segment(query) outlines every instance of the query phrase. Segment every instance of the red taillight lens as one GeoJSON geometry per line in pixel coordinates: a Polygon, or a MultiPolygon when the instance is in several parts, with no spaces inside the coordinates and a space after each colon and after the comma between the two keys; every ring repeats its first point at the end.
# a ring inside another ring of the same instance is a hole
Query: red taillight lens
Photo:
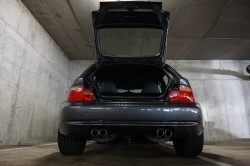
{"type": "Polygon", "coordinates": [[[170,92],[169,101],[171,102],[175,101],[179,101],[180,97],[180,91],[176,91],[174,90],[170,92]]]}
{"type": "Polygon", "coordinates": [[[170,91],[169,97],[169,101],[172,102],[190,102],[195,103],[195,99],[193,93],[192,94],[192,90],[189,86],[183,85],[179,85],[179,90],[174,90],[170,91]]]}
{"type": "Polygon", "coordinates": [[[72,86],[68,95],[67,102],[77,102],[88,101],[92,101],[94,100],[93,93],[91,90],[88,90],[84,89],[83,85],[81,84],[76,85],[72,86]]]}

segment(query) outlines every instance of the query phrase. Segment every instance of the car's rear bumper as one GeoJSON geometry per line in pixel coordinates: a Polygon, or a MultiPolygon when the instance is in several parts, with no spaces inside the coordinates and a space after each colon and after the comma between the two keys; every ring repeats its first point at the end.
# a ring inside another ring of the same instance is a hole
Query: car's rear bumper
{"type": "Polygon", "coordinates": [[[60,115],[59,131],[63,134],[76,137],[85,137],[86,139],[90,139],[90,132],[92,128],[105,128],[109,133],[118,134],[149,134],[154,132],[160,128],[170,128],[173,132],[173,138],[184,138],[197,136],[203,133],[203,123],[202,112],[199,104],[189,104],[177,103],[173,104],[161,103],[130,103],[124,104],[118,103],[97,103],[90,104],[78,103],[68,103],[66,102],[62,104],[60,115]]]}

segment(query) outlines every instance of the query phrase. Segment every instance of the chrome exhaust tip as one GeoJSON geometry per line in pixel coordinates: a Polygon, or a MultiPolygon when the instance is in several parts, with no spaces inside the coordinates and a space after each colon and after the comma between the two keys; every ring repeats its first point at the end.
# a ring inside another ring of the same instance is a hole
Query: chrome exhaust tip
{"type": "Polygon", "coordinates": [[[107,134],[107,130],[106,129],[102,129],[99,131],[99,135],[103,137],[105,137],[107,134]]]}
{"type": "Polygon", "coordinates": [[[164,130],[162,129],[158,129],[156,132],[157,136],[162,137],[165,135],[164,130]]]}
{"type": "Polygon", "coordinates": [[[172,131],[170,129],[166,129],[165,131],[165,135],[168,137],[171,137],[172,135],[172,131]]]}
{"type": "Polygon", "coordinates": [[[96,129],[94,129],[91,131],[91,135],[94,137],[97,137],[99,133],[100,132],[96,129]]]}

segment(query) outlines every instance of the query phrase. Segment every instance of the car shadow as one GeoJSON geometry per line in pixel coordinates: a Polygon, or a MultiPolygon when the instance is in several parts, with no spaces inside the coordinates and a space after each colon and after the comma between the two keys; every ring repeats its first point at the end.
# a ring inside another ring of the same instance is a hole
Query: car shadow
{"type": "MultiPolygon", "coordinates": [[[[98,144],[94,143],[86,146],[86,148],[82,155],[76,156],[66,156],[62,155],[59,151],[43,156],[37,158],[32,160],[32,164],[37,165],[41,165],[45,163],[50,163],[50,165],[71,165],[78,164],[82,163],[88,165],[108,165],[109,161],[111,165],[116,165],[119,163],[137,162],[145,160],[149,160],[158,162],[162,159],[166,160],[167,159],[177,159],[179,158],[176,154],[174,150],[165,147],[160,145],[154,144],[150,145],[136,144],[98,144]],[[108,164],[102,164],[106,162],[108,164]]],[[[187,159],[189,160],[197,160],[199,159],[187,159]]]]}

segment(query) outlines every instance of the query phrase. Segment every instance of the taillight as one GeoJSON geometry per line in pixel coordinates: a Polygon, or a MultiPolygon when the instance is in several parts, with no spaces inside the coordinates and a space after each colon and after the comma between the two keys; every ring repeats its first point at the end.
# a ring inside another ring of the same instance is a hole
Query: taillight
{"type": "Polygon", "coordinates": [[[72,86],[68,95],[67,102],[76,102],[89,101],[93,101],[94,99],[92,90],[88,90],[84,89],[83,85],[81,84],[77,84],[72,86]]]}
{"type": "Polygon", "coordinates": [[[169,97],[169,101],[172,102],[190,102],[195,103],[195,99],[191,88],[189,86],[183,85],[179,85],[179,90],[174,90],[170,91],[169,97]]]}

